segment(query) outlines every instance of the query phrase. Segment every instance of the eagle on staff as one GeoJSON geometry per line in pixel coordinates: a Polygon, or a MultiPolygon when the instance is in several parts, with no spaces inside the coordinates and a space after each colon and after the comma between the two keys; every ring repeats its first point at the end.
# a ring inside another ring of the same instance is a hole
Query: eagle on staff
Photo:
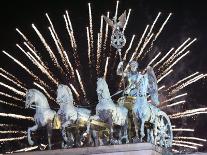
{"type": "Polygon", "coordinates": [[[111,27],[112,27],[112,28],[111,45],[118,50],[119,48],[119,50],[124,47],[125,43],[126,43],[126,39],[124,35],[123,31],[121,31],[125,26],[127,20],[126,19],[126,11],[124,11],[124,13],[118,18],[118,22],[117,20],[117,16],[115,15],[112,20],[107,17],[103,15],[103,17],[107,24],[111,27]]]}

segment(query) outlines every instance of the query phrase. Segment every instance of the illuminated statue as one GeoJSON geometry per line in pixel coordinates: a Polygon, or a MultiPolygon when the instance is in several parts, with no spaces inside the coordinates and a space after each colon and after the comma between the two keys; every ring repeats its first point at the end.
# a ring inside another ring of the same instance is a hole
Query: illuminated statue
{"type": "MultiPolygon", "coordinates": [[[[147,129],[147,141],[156,144],[158,140],[160,141],[159,145],[162,146],[167,147],[171,146],[172,142],[172,129],[170,121],[168,116],[163,112],[159,110],[160,109],[155,106],[159,105],[158,93],[157,80],[152,67],[148,66],[145,71],[145,73],[137,72],[138,64],[136,61],[133,61],[129,63],[130,67],[129,68],[130,70],[126,72],[123,72],[123,62],[120,62],[117,68],[117,74],[122,76],[127,77],[128,83],[128,84],[125,90],[125,94],[126,94],[130,97],[134,97],[133,103],[131,108],[133,117],[133,121],[135,126],[135,131],[136,135],[134,138],[134,142],[141,141],[141,143],[144,136],[145,136],[144,127],[145,123],[147,122],[151,123],[153,128],[151,129],[147,129]],[[140,129],[140,133],[138,132],[140,129]]],[[[122,99],[123,101],[123,96],[122,99]]]]}
{"type": "MultiPolygon", "coordinates": [[[[60,118],[61,122],[62,131],[62,135],[67,147],[72,147],[74,144],[74,135],[70,132],[66,133],[66,128],[68,128],[74,125],[78,126],[82,123],[81,122],[85,124],[85,126],[87,126],[87,122],[90,116],[91,111],[87,109],[83,108],[78,108],[74,106],[74,102],[72,93],[70,88],[66,85],[60,84],[59,86],[58,84],[57,95],[57,102],[60,106],[60,108],[57,113],[60,118]]],[[[78,138],[77,141],[76,145],[79,145],[80,147],[80,142],[78,138]]],[[[79,133],[75,135],[79,137],[79,133]]],[[[78,128],[77,130],[79,130],[78,128]]]]}
{"type": "Polygon", "coordinates": [[[51,131],[53,127],[53,120],[56,114],[56,112],[50,109],[50,107],[48,103],[48,101],[44,94],[39,91],[35,89],[29,89],[26,93],[26,100],[25,107],[28,108],[32,108],[36,109],[36,112],[34,116],[35,124],[33,127],[28,128],[28,141],[30,145],[33,145],[34,143],[31,138],[31,132],[33,132],[37,130],[38,128],[47,126],[48,132],[48,137],[49,149],[51,149],[51,131]]]}
{"type": "Polygon", "coordinates": [[[128,110],[122,105],[116,105],[111,98],[111,97],[108,86],[106,82],[103,78],[99,78],[97,81],[97,87],[98,103],[96,107],[96,114],[95,116],[91,116],[90,118],[91,122],[92,120],[101,121],[106,123],[109,125],[110,133],[110,138],[109,136],[110,142],[111,144],[115,144],[122,143],[123,138],[127,144],[128,140],[128,135],[127,131],[128,127],[128,110]],[[121,127],[121,131],[120,132],[118,141],[113,137],[114,129],[114,125],[117,125],[121,127]]]}

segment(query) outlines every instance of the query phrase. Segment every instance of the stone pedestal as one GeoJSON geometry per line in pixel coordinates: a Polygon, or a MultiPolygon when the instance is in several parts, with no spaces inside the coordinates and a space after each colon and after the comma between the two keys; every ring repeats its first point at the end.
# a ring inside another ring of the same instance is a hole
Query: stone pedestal
{"type": "Polygon", "coordinates": [[[77,148],[67,149],[50,150],[44,151],[25,152],[23,153],[16,153],[16,155],[163,155],[161,154],[168,155],[172,155],[172,153],[166,151],[161,148],[148,143],[136,143],[138,144],[133,144],[115,145],[106,146],[92,147],[77,148]]]}

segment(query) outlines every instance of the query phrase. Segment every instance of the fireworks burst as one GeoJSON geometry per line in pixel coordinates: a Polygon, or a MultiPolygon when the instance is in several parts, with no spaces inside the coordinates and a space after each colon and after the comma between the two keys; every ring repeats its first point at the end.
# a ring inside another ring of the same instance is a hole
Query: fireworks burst
{"type": "MultiPolygon", "coordinates": [[[[88,5],[89,21],[86,25],[85,33],[86,43],[88,48],[87,53],[88,59],[87,63],[82,61],[79,58],[79,47],[76,41],[77,37],[75,36],[71,21],[67,10],[63,16],[70,43],[71,49],[66,49],[63,45],[48,14],[46,14],[46,17],[49,22],[49,27],[48,27],[51,37],[55,44],[55,49],[49,45],[48,38],[43,37],[43,35],[37,27],[32,23],[32,27],[41,41],[45,48],[43,51],[47,50],[48,58],[51,60],[58,71],[56,73],[38,54],[37,49],[19,29],[15,29],[23,37],[23,43],[16,45],[25,55],[39,70],[47,79],[34,73],[32,69],[28,64],[27,66],[22,62],[7,52],[3,51],[3,53],[11,59],[23,69],[31,80],[32,86],[38,88],[44,93],[53,104],[56,97],[54,93],[58,84],[65,83],[70,86],[76,96],[76,102],[82,100],[83,100],[90,104],[95,101],[87,92],[96,92],[91,88],[90,83],[96,83],[95,79],[100,75],[104,76],[110,86],[116,91],[123,86],[119,83],[116,85],[107,79],[115,76],[115,67],[111,67],[117,65],[117,57],[112,54],[107,53],[108,48],[107,43],[108,35],[110,31],[107,23],[104,31],[103,15],[101,17],[100,28],[97,33],[94,29],[92,11],[90,2],[88,5]],[[89,64],[88,71],[87,77],[83,74],[85,73],[81,68],[89,64]],[[28,49],[26,50],[20,45],[23,45],[28,49]],[[58,55],[53,51],[58,50],[58,55]],[[87,82],[88,77],[89,78],[91,82],[87,82]],[[97,35],[97,40],[95,39],[97,35]]],[[[187,102],[182,98],[185,98],[189,95],[181,90],[193,83],[206,77],[207,75],[196,72],[184,78],[169,85],[166,81],[167,77],[174,72],[174,66],[189,54],[188,48],[197,40],[195,39],[188,38],[177,48],[172,48],[167,52],[157,52],[153,59],[149,60],[148,61],[147,65],[153,66],[154,69],[158,78],[159,89],[159,93],[164,94],[165,99],[161,101],[161,109],[168,110],[180,106],[187,102]]],[[[153,48],[153,46],[172,15],[172,12],[167,16],[166,20],[162,23],[160,28],[155,27],[157,24],[161,15],[160,11],[151,25],[147,25],[139,40],[137,45],[135,45],[135,35],[131,35],[131,40],[124,50],[123,59],[126,61],[125,72],[128,68],[128,63],[133,60],[143,61],[153,48]]],[[[27,88],[31,88],[31,84],[28,85],[16,77],[4,69],[0,68],[0,75],[2,79],[6,79],[8,83],[0,82],[0,87],[3,87],[16,94],[17,97],[7,92],[0,92],[0,95],[16,101],[21,102],[25,96],[27,88]]],[[[175,152],[180,150],[180,148],[186,148],[197,149],[204,145],[196,143],[194,141],[206,142],[206,140],[196,137],[174,136],[173,146],[177,149],[173,149],[175,152]],[[185,141],[183,140],[191,140],[193,142],[185,141]]],[[[178,112],[168,113],[172,121],[176,119],[207,113],[207,108],[199,108],[197,109],[187,110],[183,112],[178,112]]],[[[33,121],[33,117],[9,113],[0,113],[0,117],[7,117],[22,120],[33,121]]],[[[0,142],[20,140],[26,138],[26,136],[20,137],[13,137],[5,139],[0,139],[0,142]]],[[[1,103],[18,108],[22,108],[22,106],[16,104],[16,103],[0,100],[1,103]]],[[[184,128],[173,128],[173,132],[183,131],[194,132],[194,129],[184,128]]],[[[27,133],[24,131],[12,131],[0,131],[0,134],[11,133],[27,133]]],[[[127,33],[126,28],[131,12],[130,8],[127,15],[127,21],[123,30],[127,33]]],[[[118,15],[119,1],[117,1],[115,11],[115,17],[119,16],[118,15]]],[[[36,149],[36,147],[20,149],[18,152],[36,149]]],[[[107,12],[107,17],[109,17],[109,12],[107,12]]],[[[140,36],[136,35],[136,39],[140,36]]]]}

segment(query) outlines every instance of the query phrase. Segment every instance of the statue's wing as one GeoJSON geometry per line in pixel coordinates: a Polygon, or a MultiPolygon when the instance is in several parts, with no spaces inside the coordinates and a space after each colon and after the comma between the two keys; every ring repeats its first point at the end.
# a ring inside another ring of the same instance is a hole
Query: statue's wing
{"type": "Polygon", "coordinates": [[[126,9],[124,12],[118,19],[119,20],[118,25],[120,28],[123,28],[126,22],[126,9]]]}
{"type": "Polygon", "coordinates": [[[103,17],[107,24],[112,27],[114,26],[113,21],[109,19],[109,18],[104,15],[103,16],[103,17]]]}
{"type": "Polygon", "coordinates": [[[158,89],[156,76],[152,67],[148,66],[147,69],[147,74],[149,83],[148,90],[149,93],[151,98],[153,104],[154,103],[156,105],[160,104],[159,103],[158,94],[158,89]]]}

